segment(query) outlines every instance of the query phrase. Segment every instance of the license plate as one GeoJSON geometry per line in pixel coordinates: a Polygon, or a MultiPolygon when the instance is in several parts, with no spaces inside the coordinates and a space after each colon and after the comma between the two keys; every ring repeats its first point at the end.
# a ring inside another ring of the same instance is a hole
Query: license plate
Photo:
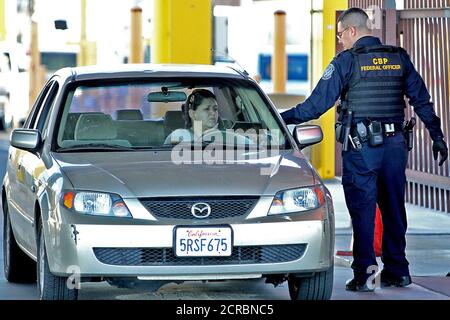
{"type": "Polygon", "coordinates": [[[232,252],[232,229],[226,225],[222,227],[177,227],[175,230],[175,255],[181,257],[185,257],[230,256],[232,252]]]}

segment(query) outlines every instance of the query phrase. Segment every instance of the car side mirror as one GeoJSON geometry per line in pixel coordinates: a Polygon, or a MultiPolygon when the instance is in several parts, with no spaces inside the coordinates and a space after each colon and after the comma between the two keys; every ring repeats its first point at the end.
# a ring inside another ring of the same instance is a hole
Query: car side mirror
{"type": "Polygon", "coordinates": [[[321,127],[316,125],[298,125],[294,127],[293,135],[295,140],[301,149],[318,143],[323,140],[323,133],[321,127]]]}
{"type": "Polygon", "coordinates": [[[32,152],[36,152],[40,146],[42,141],[41,140],[41,135],[38,130],[26,129],[14,129],[11,134],[10,141],[10,145],[19,149],[20,149],[32,152]]]}

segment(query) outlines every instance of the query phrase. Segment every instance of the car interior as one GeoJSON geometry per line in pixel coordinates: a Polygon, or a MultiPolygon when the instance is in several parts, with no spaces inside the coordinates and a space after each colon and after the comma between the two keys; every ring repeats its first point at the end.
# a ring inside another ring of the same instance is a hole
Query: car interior
{"type": "MultiPolygon", "coordinates": [[[[154,147],[163,146],[166,138],[177,129],[185,128],[185,121],[182,110],[182,106],[186,98],[195,87],[177,87],[168,92],[177,94],[177,100],[147,101],[150,92],[153,97],[164,97],[167,92],[167,87],[150,88],[143,86],[137,86],[130,89],[124,85],[124,89],[115,87],[105,87],[95,88],[83,87],[78,94],[73,92],[72,100],[67,103],[62,115],[58,137],[58,146],[64,148],[89,144],[108,144],[127,147],[154,147]],[[122,94],[120,90],[124,91],[122,100],[114,95],[122,94]],[[118,106],[123,100],[124,106],[120,108],[118,106]],[[132,104],[125,104],[131,99],[132,104]],[[138,103],[142,107],[137,107],[138,103]]],[[[231,88],[224,86],[222,87],[205,87],[215,93],[219,108],[219,128],[237,130],[244,132],[251,129],[258,130],[278,127],[272,116],[263,114],[253,105],[257,98],[250,96],[256,93],[250,90],[239,95],[231,88]]]]}

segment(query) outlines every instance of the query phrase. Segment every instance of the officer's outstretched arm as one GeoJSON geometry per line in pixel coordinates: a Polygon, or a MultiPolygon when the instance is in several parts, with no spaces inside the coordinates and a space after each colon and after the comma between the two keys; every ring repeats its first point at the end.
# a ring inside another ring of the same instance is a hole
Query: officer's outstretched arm
{"type": "Polygon", "coordinates": [[[282,119],[288,124],[296,124],[306,122],[318,118],[333,106],[339,97],[343,86],[343,82],[338,63],[335,58],[332,63],[330,63],[321,79],[318,83],[309,97],[302,103],[293,108],[281,113],[282,119]]]}

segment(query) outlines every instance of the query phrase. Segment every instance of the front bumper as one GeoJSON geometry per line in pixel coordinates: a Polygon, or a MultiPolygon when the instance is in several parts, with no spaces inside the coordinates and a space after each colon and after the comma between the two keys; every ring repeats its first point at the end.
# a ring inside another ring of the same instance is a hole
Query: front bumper
{"type": "Polygon", "coordinates": [[[47,243],[50,269],[56,275],[69,276],[77,269],[82,277],[139,277],[144,279],[177,280],[253,278],[267,274],[306,273],[328,269],[332,265],[333,231],[328,220],[298,221],[287,220],[278,222],[230,224],[233,231],[233,255],[239,256],[242,250],[256,250],[256,255],[262,255],[260,249],[272,252],[270,258],[252,261],[232,260],[227,262],[194,258],[198,260],[181,260],[190,258],[176,258],[169,263],[153,263],[152,265],[126,264],[121,263],[121,255],[133,252],[139,257],[140,253],[135,250],[150,250],[171,254],[173,250],[173,232],[175,225],[116,225],[82,224],[48,225],[50,231],[47,243]],[[290,251],[290,255],[282,254],[290,251]],[[116,258],[109,256],[113,253],[116,258]]]}

